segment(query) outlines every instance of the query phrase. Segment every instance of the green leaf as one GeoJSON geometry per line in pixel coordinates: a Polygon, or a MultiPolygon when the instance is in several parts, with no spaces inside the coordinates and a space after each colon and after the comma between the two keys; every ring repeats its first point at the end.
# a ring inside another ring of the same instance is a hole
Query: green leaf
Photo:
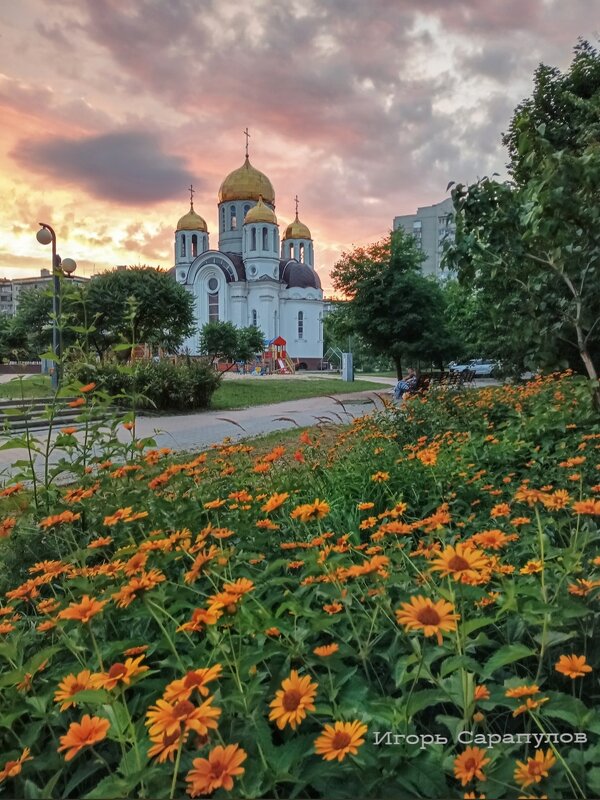
{"type": "Polygon", "coordinates": [[[487,662],[482,673],[482,678],[487,679],[491,677],[496,670],[503,666],[535,655],[535,652],[526,646],[518,644],[502,646],[487,662]]]}

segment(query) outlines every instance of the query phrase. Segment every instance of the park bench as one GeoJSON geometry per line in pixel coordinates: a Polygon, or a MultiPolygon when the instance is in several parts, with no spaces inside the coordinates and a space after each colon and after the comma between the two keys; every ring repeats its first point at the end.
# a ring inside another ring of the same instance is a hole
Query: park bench
{"type": "Polygon", "coordinates": [[[476,373],[472,370],[466,369],[460,372],[442,373],[439,377],[433,384],[436,388],[446,390],[460,390],[466,386],[471,386],[476,373]]]}

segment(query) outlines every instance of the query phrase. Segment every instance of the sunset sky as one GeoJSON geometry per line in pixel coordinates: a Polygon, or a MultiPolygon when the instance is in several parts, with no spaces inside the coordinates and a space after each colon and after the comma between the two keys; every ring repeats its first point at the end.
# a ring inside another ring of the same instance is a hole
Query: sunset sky
{"type": "Polygon", "coordinates": [[[505,154],[500,141],[516,104],[531,92],[533,71],[540,61],[566,69],[579,35],[597,44],[599,19],[595,0],[247,0],[20,0],[0,4],[0,277],[25,277],[50,264],[49,252],[35,241],[38,220],[56,226],[59,254],[77,259],[80,274],[91,274],[123,263],[172,267],[173,233],[178,218],[189,209],[189,183],[195,186],[195,210],[207,220],[213,249],[218,243],[216,195],[223,177],[243,163],[246,125],[250,131],[250,161],[272,179],[281,231],[293,217],[296,192],[300,199],[300,217],[315,239],[315,261],[327,295],[330,285],[329,270],[343,250],[380,239],[391,229],[393,217],[444,199],[448,182],[504,171],[505,154]]]}

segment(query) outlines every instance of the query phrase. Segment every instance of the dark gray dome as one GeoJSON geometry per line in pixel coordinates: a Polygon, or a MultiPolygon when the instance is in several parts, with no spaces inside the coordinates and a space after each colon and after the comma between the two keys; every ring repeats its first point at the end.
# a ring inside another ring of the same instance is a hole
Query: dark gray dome
{"type": "Polygon", "coordinates": [[[284,260],[280,262],[280,280],[286,284],[287,288],[308,288],[321,289],[321,284],[320,279],[317,273],[307,265],[294,260],[284,260]]]}

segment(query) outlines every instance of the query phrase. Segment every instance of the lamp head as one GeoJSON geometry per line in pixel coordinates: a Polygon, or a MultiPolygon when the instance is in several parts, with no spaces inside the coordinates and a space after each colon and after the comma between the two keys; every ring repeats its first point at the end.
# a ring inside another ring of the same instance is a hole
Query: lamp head
{"type": "Polygon", "coordinates": [[[37,232],[36,237],[38,242],[44,245],[50,244],[52,241],[52,235],[48,229],[42,226],[37,232]]]}
{"type": "Polygon", "coordinates": [[[64,258],[61,262],[60,266],[62,270],[67,276],[71,276],[75,271],[77,267],[76,263],[73,259],[69,258],[64,258]]]}

